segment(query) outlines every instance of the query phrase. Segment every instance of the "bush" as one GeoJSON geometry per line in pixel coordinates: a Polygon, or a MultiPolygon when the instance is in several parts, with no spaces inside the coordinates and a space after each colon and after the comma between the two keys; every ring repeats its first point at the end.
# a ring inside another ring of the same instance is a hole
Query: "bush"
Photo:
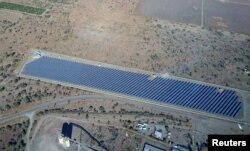
{"type": "Polygon", "coordinates": [[[104,107],[102,106],[100,106],[99,109],[100,112],[106,112],[104,107]]]}

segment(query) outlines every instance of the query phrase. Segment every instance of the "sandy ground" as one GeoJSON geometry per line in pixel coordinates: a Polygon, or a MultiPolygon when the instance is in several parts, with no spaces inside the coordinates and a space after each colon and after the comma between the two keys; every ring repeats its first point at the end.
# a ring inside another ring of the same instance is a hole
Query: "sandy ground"
{"type": "Polygon", "coordinates": [[[249,17],[250,9],[249,1],[245,0],[237,1],[209,0],[205,0],[204,9],[204,26],[207,27],[214,27],[219,29],[228,30],[245,34],[250,34],[249,30],[250,22],[250,15],[249,17]]]}
{"type": "MultiPolygon", "coordinates": [[[[32,131],[33,139],[37,139],[33,136],[39,135],[37,136],[44,135],[44,133],[39,133],[39,129],[43,129],[43,125],[39,124],[39,122],[46,125],[40,118],[47,120],[47,115],[62,117],[68,120],[62,120],[68,122],[77,120],[76,121],[84,124],[89,123],[89,126],[86,126],[90,132],[94,133],[102,139],[105,140],[110,140],[104,137],[109,136],[104,133],[97,133],[99,128],[94,128],[93,125],[101,125],[112,126],[116,128],[122,128],[126,125],[124,121],[131,120],[131,123],[135,122],[139,122],[141,123],[145,122],[150,123],[160,123],[168,125],[168,129],[172,134],[171,139],[169,140],[182,144],[187,144],[187,139],[183,136],[189,133],[192,135],[194,142],[206,142],[207,136],[209,134],[244,134],[249,133],[250,129],[250,125],[241,125],[244,130],[242,131],[239,129],[237,123],[234,123],[217,119],[209,118],[189,113],[168,109],[158,106],[154,106],[147,104],[142,104],[138,102],[121,101],[113,100],[98,101],[92,100],[86,100],[75,103],[70,103],[66,105],[60,105],[55,106],[55,108],[61,108],[65,110],[61,113],[62,112],[55,112],[44,114],[39,114],[38,123],[34,128],[35,131],[32,131]],[[100,109],[101,105],[104,108],[105,112],[102,112],[100,109]],[[173,116],[173,120],[169,119],[168,116],[173,116]],[[145,111],[153,114],[146,115],[145,111]],[[185,122],[188,118],[189,122],[185,122]],[[157,114],[164,114],[162,116],[157,114]],[[66,112],[71,111],[73,112],[66,112]]],[[[56,129],[60,131],[60,124],[55,124],[56,129]]],[[[79,138],[79,133],[72,138],[79,138]]],[[[50,123],[51,119],[47,121],[50,123]]],[[[48,125],[52,126],[52,124],[48,124],[48,125]]],[[[51,107],[52,110],[54,107],[51,107]]]]}
{"type": "Polygon", "coordinates": [[[180,22],[184,23],[197,25],[201,25],[201,0],[174,0],[176,1],[170,0],[157,0],[157,2],[154,0],[140,0],[140,1],[136,9],[139,16],[140,15],[147,16],[157,18],[168,20],[174,22],[180,22]]]}
{"type": "MultiPolygon", "coordinates": [[[[46,146],[49,151],[54,149],[58,150],[63,147],[56,142],[58,136],[61,132],[60,131],[64,122],[72,122],[80,125],[86,129],[100,141],[103,140],[105,145],[111,150],[114,151],[119,150],[124,151],[129,149],[134,151],[136,147],[142,148],[145,141],[157,143],[155,145],[166,148],[167,146],[160,142],[151,138],[143,136],[142,134],[127,130],[122,127],[114,127],[110,125],[99,123],[94,123],[90,121],[76,120],[76,119],[57,117],[59,116],[47,116],[40,120],[38,124],[37,131],[36,135],[34,136],[34,140],[31,146],[31,150],[37,150],[44,149],[43,144],[52,139],[52,143],[46,146]],[[52,122],[53,120],[53,124],[49,124],[52,122]]],[[[95,148],[100,148],[96,146],[96,143],[93,143],[94,141],[90,139],[86,133],[82,132],[81,139],[81,143],[85,145],[94,147],[95,148]]],[[[80,140],[79,137],[80,133],[77,134],[74,132],[80,129],[73,127],[72,139],[80,140]]],[[[71,147],[66,150],[72,150],[76,149],[77,145],[71,143],[71,147]]]]}
{"type": "Polygon", "coordinates": [[[174,0],[176,1],[168,0],[157,0],[157,4],[154,0],[140,0],[137,8],[137,12],[139,15],[143,15],[156,18],[164,19],[168,20],[172,22],[178,22],[197,25],[202,25],[202,15],[203,17],[203,26],[207,28],[213,28],[231,31],[250,35],[249,29],[250,21],[249,17],[250,9],[250,5],[249,1],[245,0],[185,0],[174,0]]]}
{"type": "Polygon", "coordinates": [[[59,127],[56,122],[52,121],[47,121],[43,123],[40,131],[42,131],[45,133],[39,133],[37,137],[36,138],[30,148],[31,151],[45,151],[43,150],[50,151],[56,151],[67,150],[60,146],[59,147],[58,138],[58,131],[55,129],[51,129],[51,127],[55,127],[57,126],[59,127]],[[36,144],[35,147],[33,144],[36,144]]]}
{"type": "Polygon", "coordinates": [[[25,137],[29,124],[29,119],[20,117],[13,120],[9,121],[5,123],[0,123],[0,149],[3,151],[12,151],[16,149],[19,150],[24,150],[25,148],[25,141],[26,143],[25,137]]]}
{"type": "MultiPolygon", "coordinates": [[[[16,2],[26,4],[33,6],[46,8],[48,10],[41,16],[37,16],[4,10],[0,10],[0,80],[1,96],[0,101],[2,114],[9,109],[8,104],[13,108],[18,108],[10,111],[13,112],[20,110],[28,104],[35,105],[31,103],[25,103],[24,98],[31,95],[33,102],[39,103],[39,96],[37,99],[35,93],[40,95],[48,92],[46,97],[42,97],[40,101],[45,101],[54,97],[55,94],[60,97],[71,95],[85,94],[85,91],[56,86],[51,84],[41,82],[39,87],[36,81],[25,79],[21,79],[15,80],[17,77],[14,71],[31,48],[41,49],[78,57],[130,67],[162,73],[167,73],[179,76],[198,80],[237,88],[250,91],[250,82],[249,75],[245,70],[249,70],[250,58],[250,37],[246,35],[211,29],[201,28],[197,26],[184,23],[177,23],[159,19],[146,17],[142,15],[137,16],[137,11],[139,0],[79,0],[76,2],[66,0],[61,3],[48,0],[41,1],[37,0],[10,0],[10,2],[16,2]],[[21,99],[22,107],[15,107],[21,99]],[[27,86],[22,84],[27,82],[27,86]]],[[[245,23],[239,20],[242,26],[235,24],[235,19],[236,14],[229,15],[234,18],[228,18],[228,12],[220,12],[224,6],[226,11],[230,8],[240,10],[248,12],[249,9],[245,9],[246,6],[233,6],[229,3],[218,8],[220,11],[213,11],[208,18],[213,20],[212,24],[227,30],[229,28],[248,30],[248,17],[245,17],[246,12],[242,14],[242,19],[247,18],[245,23]],[[246,29],[243,25],[247,25],[246,29]]],[[[218,127],[228,126],[228,132],[239,133],[236,124],[230,132],[232,126],[216,121],[219,125],[218,127]]],[[[192,11],[197,17],[196,8],[192,7],[192,11]]],[[[123,106],[128,110],[131,106],[123,106]]],[[[197,18],[192,18],[196,23],[197,18]]],[[[180,17],[184,21],[188,19],[180,17]]],[[[210,133],[219,131],[212,130],[210,133]]],[[[197,117],[197,121],[201,120],[197,117]]]]}
{"type": "MultiPolygon", "coordinates": [[[[1,45],[1,53],[16,51],[24,55],[29,48],[37,48],[93,60],[130,67],[163,73],[169,73],[174,75],[238,88],[246,90],[249,90],[249,77],[245,70],[249,68],[249,36],[232,33],[213,30],[202,29],[199,27],[185,24],[173,23],[155,18],[150,18],[137,15],[138,0],[125,1],[109,0],[96,0],[90,1],[84,0],[80,0],[76,2],[60,3],[55,3],[47,1],[32,1],[26,0],[22,3],[28,3],[35,6],[44,7],[48,9],[46,13],[40,17],[17,13],[10,13],[4,10],[2,12],[12,16],[8,19],[5,17],[1,18],[1,35],[0,39],[1,45]]],[[[6,68],[6,58],[2,58],[2,66],[6,68]]]]}

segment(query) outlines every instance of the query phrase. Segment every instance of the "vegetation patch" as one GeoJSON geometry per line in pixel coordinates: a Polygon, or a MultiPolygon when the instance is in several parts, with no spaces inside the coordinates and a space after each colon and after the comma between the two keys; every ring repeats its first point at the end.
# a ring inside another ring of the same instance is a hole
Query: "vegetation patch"
{"type": "Polygon", "coordinates": [[[6,9],[18,11],[28,13],[38,15],[40,15],[46,10],[42,8],[39,8],[28,6],[23,5],[19,4],[12,3],[6,2],[0,2],[0,9],[6,9]]]}

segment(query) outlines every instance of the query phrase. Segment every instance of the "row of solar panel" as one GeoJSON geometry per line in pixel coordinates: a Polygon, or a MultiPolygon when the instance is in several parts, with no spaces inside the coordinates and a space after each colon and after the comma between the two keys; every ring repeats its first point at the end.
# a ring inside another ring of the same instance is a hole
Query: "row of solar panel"
{"type": "MultiPolygon", "coordinates": [[[[219,93],[215,91],[217,89],[215,88],[214,87],[211,91],[211,87],[207,87],[203,86],[204,87],[200,88],[200,92],[208,92],[206,93],[202,93],[204,97],[200,97],[201,95],[196,98],[192,98],[194,96],[190,95],[185,95],[185,93],[177,93],[174,91],[170,91],[176,93],[166,93],[163,96],[153,92],[154,89],[152,87],[150,88],[146,85],[148,84],[141,85],[141,83],[133,83],[136,84],[141,88],[148,88],[150,89],[138,89],[130,87],[126,87],[124,84],[121,90],[121,87],[117,87],[116,85],[110,84],[110,82],[106,83],[98,83],[94,82],[94,83],[89,82],[91,83],[86,83],[84,84],[89,86],[94,87],[104,88],[102,89],[108,88],[109,90],[121,93],[125,93],[131,95],[133,95],[150,99],[155,100],[164,101],[166,102],[166,97],[168,98],[167,103],[170,103],[198,109],[206,110],[206,111],[218,113],[217,112],[220,106],[214,106],[217,104],[213,102],[219,101],[220,99],[224,99],[220,101],[225,101],[229,102],[227,98],[232,97],[232,99],[237,99],[236,95],[232,95],[234,91],[229,91],[227,90],[221,93],[225,92],[229,95],[219,95],[219,93]],[[202,101],[203,100],[208,98],[206,96],[212,95],[210,94],[215,92],[218,93],[214,95],[213,94],[214,98],[210,103],[207,101],[202,101]],[[151,92],[142,94],[139,92],[147,91],[145,90],[150,90],[151,92]],[[193,100],[197,100],[196,102],[190,101],[187,100],[188,97],[193,100]],[[112,87],[109,89],[108,85],[112,87]],[[183,98],[180,101],[179,98],[183,98]],[[201,101],[199,101],[198,99],[199,97],[201,101]],[[210,104],[214,104],[215,105],[210,105],[210,104]],[[231,93],[231,95],[228,94],[231,93]],[[209,103],[209,105],[206,104],[209,103]],[[135,91],[138,90],[140,91],[135,91]],[[185,96],[187,97],[182,97],[185,96]]],[[[181,90],[185,89],[187,85],[191,87],[191,86],[196,87],[191,84],[189,84],[185,83],[186,86],[182,86],[181,90]]],[[[161,84],[157,90],[162,91],[162,86],[161,84]]],[[[232,107],[237,107],[239,107],[238,106],[234,104],[230,104],[232,109],[232,107]]],[[[82,81],[80,80],[75,83],[77,84],[82,83],[82,81]]],[[[223,107],[222,109],[221,107],[219,111],[222,111],[223,107]]],[[[234,115],[237,111],[236,109],[235,113],[231,113],[234,115]]],[[[178,86],[180,85],[176,84],[174,85],[178,86]]],[[[232,100],[231,102],[235,101],[236,100],[232,100]]],[[[225,111],[221,113],[225,113],[226,109],[225,111]]],[[[183,85],[184,81],[181,85],[183,85]]],[[[69,82],[71,81],[66,81],[69,82]]],[[[229,110],[232,111],[234,110],[229,110]]]]}
{"type": "Polygon", "coordinates": [[[182,81],[171,79],[165,79],[158,77],[153,80],[148,79],[149,75],[139,73],[123,71],[115,69],[107,68],[67,61],[59,59],[47,57],[43,57],[26,65],[23,74],[50,79],[62,82],[65,82],[81,86],[85,86],[97,89],[119,93],[151,100],[153,100],[189,108],[235,117],[234,116],[238,113],[241,108],[241,102],[238,101],[238,98],[234,91],[230,90],[224,90],[223,92],[219,92],[216,87],[182,81]]]}

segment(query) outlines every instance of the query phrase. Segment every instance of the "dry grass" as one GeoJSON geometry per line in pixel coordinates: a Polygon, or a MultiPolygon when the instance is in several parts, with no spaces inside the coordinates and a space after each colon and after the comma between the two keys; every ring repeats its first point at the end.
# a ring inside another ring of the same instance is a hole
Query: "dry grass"
{"type": "MultiPolygon", "coordinates": [[[[1,36],[0,40],[1,46],[1,53],[8,52],[16,52],[22,55],[26,53],[29,48],[38,48],[97,61],[99,61],[163,73],[167,72],[174,75],[238,88],[248,90],[250,82],[248,74],[244,72],[244,68],[249,68],[249,36],[213,30],[202,29],[198,27],[182,24],[170,23],[166,21],[155,19],[151,19],[141,16],[134,15],[138,0],[127,1],[107,0],[99,0],[90,1],[84,0],[73,3],[66,2],[62,3],[47,1],[43,2],[26,0],[22,3],[32,4],[32,6],[43,7],[49,10],[43,16],[39,17],[15,13],[3,12],[12,16],[8,18],[4,17],[0,17],[1,30],[0,28],[1,36]]],[[[6,58],[2,58],[2,62],[6,62],[6,58]]]]}

